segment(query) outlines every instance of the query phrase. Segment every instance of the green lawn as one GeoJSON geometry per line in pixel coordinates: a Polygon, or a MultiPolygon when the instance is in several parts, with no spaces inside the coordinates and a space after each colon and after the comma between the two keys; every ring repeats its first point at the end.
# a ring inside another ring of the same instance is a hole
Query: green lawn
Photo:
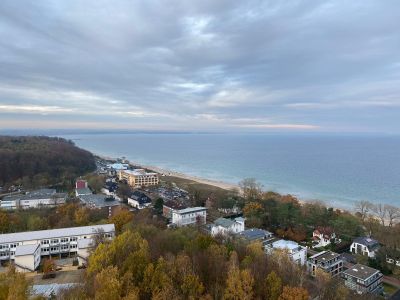
{"type": "Polygon", "coordinates": [[[390,295],[391,295],[395,292],[397,291],[397,287],[394,286],[386,283],[383,283],[384,291],[386,293],[390,295]]]}

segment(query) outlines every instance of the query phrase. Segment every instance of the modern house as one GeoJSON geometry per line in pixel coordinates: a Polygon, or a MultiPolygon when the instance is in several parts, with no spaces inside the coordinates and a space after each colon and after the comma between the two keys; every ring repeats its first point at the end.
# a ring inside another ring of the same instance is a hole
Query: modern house
{"type": "Polygon", "coordinates": [[[346,286],[359,294],[365,294],[367,293],[378,294],[382,293],[383,289],[382,280],[383,276],[380,271],[370,267],[359,264],[357,264],[342,272],[342,277],[346,286]]]}
{"type": "Polygon", "coordinates": [[[168,200],[164,202],[163,207],[163,216],[166,218],[171,219],[172,217],[172,211],[177,210],[181,210],[187,208],[188,206],[181,201],[177,200],[168,200]]]}
{"type": "Polygon", "coordinates": [[[138,191],[134,191],[128,198],[128,205],[140,210],[151,206],[152,202],[151,198],[146,195],[145,193],[138,191]]]}
{"type": "Polygon", "coordinates": [[[112,239],[115,235],[115,229],[114,224],[98,225],[66,228],[47,230],[2,234],[0,236],[0,261],[13,261],[19,271],[34,271],[40,262],[40,257],[55,255],[75,255],[78,251],[78,241],[82,239],[90,239],[100,235],[108,239],[112,239]]]}
{"type": "Polygon", "coordinates": [[[264,245],[265,251],[269,254],[271,254],[276,251],[285,252],[286,252],[289,258],[295,263],[299,265],[305,265],[307,260],[307,248],[299,245],[299,244],[293,241],[287,240],[278,240],[271,243],[267,243],[264,245]]]}
{"type": "Polygon", "coordinates": [[[333,277],[339,275],[343,270],[343,262],[340,257],[340,254],[330,251],[323,251],[314,255],[309,258],[307,264],[307,268],[311,275],[315,277],[316,276],[317,268],[329,274],[333,277]]]}
{"type": "Polygon", "coordinates": [[[67,194],[65,193],[57,193],[55,189],[40,189],[29,192],[24,195],[18,195],[4,196],[0,204],[0,208],[8,210],[19,209],[24,209],[46,207],[54,207],[58,205],[64,204],[66,202],[67,194]]]}
{"type": "Polygon", "coordinates": [[[146,170],[142,169],[136,169],[132,170],[120,170],[118,173],[119,180],[126,180],[129,185],[133,187],[156,185],[159,183],[158,173],[152,172],[147,172],[146,170]]]}
{"type": "Polygon", "coordinates": [[[314,247],[324,247],[332,243],[331,242],[331,241],[336,239],[336,235],[334,231],[331,227],[317,227],[313,232],[313,240],[315,244],[314,247]]]}
{"type": "Polygon", "coordinates": [[[350,247],[350,251],[354,254],[365,255],[371,258],[375,258],[376,254],[380,247],[380,245],[378,241],[369,237],[357,237],[357,238],[353,240],[353,242],[350,247]]]}
{"type": "Polygon", "coordinates": [[[235,234],[244,231],[245,227],[245,219],[241,217],[239,217],[234,219],[220,218],[216,219],[213,224],[210,224],[210,232],[212,236],[218,235],[222,235],[235,234]]]}
{"type": "Polygon", "coordinates": [[[207,209],[204,207],[189,207],[189,208],[178,210],[173,210],[172,212],[172,216],[171,223],[177,226],[182,226],[198,224],[204,224],[206,223],[206,219],[207,209]]]}
{"type": "Polygon", "coordinates": [[[273,233],[270,232],[262,229],[255,228],[251,228],[238,233],[237,236],[242,238],[246,240],[248,242],[252,242],[257,241],[264,242],[269,240],[273,238],[273,233]]]}

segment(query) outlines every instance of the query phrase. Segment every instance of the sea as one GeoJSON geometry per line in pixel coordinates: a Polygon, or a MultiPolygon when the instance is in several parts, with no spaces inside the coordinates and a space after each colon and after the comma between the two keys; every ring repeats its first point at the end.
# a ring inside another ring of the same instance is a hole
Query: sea
{"type": "Polygon", "coordinates": [[[112,157],[125,157],[133,162],[154,166],[204,178],[236,184],[244,178],[254,178],[262,184],[264,189],[294,195],[303,201],[323,201],[329,206],[350,209],[354,208],[354,201],[366,200],[376,203],[384,203],[400,206],[400,136],[392,136],[348,135],[344,136],[330,135],[246,134],[211,133],[119,133],[95,134],[84,134],[65,135],[61,137],[73,140],[76,145],[97,154],[112,157]]]}

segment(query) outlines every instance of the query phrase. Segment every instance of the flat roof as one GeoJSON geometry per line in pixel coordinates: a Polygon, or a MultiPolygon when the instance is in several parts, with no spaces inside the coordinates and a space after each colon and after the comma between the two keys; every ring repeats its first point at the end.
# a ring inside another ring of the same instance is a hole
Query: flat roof
{"type": "Polygon", "coordinates": [[[187,208],[179,210],[174,211],[174,213],[184,214],[189,213],[200,211],[203,211],[208,209],[204,207],[190,207],[188,208],[187,208]]]}
{"type": "Polygon", "coordinates": [[[279,240],[274,242],[273,241],[272,246],[273,248],[282,249],[286,249],[293,250],[299,248],[299,244],[296,242],[288,240],[279,240]]]}
{"type": "Polygon", "coordinates": [[[247,239],[248,240],[254,240],[266,237],[267,236],[272,235],[272,233],[268,231],[262,229],[256,228],[251,228],[238,233],[236,234],[243,237],[247,239]]]}
{"type": "Polygon", "coordinates": [[[123,170],[123,174],[124,173],[130,174],[135,176],[152,175],[156,175],[159,173],[151,172],[146,172],[146,170],[144,169],[135,169],[133,170],[123,170]]]}
{"type": "Polygon", "coordinates": [[[115,206],[119,205],[119,202],[114,199],[113,201],[106,201],[105,199],[110,197],[102,194],[91,194],[89,195],[80,195],[79,198],[82,202],[89,206],[99,208],[106,207],[115,206]]]}
{"type": "Polygon", "coordinates": [[[115,228],[114,224],[103,224],[101,225],[95,225],[78,227],[74,227],[55,229],[48,230],[32,231],[15,233],[1,234],[0,237],[0,244],[6,243],[10,243],[22,241],[39,240],[45,239],[58,238],[67,236],[88,235],[93,234],[98,232],[98,230],[102,230],[105,232],[114,232],[115,228]]]}
{"type": "Polygon", "coordinates": [[[376,269],[360,264],[357,264],[344,271],[343,274],[346,274],[360,279],[365,280],[377,273],[381,272],[380,271],[376,269]]]}
{"type": "Polygon", "coordinates": [[[314,259],[318,261],[319,262],[324,262],[340,257],[340,254],[334,253],[336,252],[328,251],[323,251],[321,252],[316,254],[310,257],[310,259],[314,259]]]}
{"type": "Polygon", "coordinates": [[[21,245],[16,247],[15,256],[19,256],[30,255],[34,254],[37,249],[39,248],[40,244],[30,244],[26,245],[21,245]]]}

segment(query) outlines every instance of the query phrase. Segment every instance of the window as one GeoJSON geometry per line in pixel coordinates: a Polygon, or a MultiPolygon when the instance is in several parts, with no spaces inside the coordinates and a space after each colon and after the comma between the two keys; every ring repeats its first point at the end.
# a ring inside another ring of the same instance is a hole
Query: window
{"type": "Polygon", "coordinates": [[[60,241],[57,239],[53,239],[52,241],[51,239],[51,244],[56,244],[60,241]]]}
{"type": "Polygon", "coordinates": [[[70,239],[71,243],[73,241],[77,241],[77,237],[71,237],[70,239]]]}
{"type": "Polygon", "coordinates": [[[76,246],[78,245],[74,244],[69,247],[72,249],[74,249],[78,247],[76,246]]]}
{"type": "Polygon", "coordinates": [[[67,238],[62,238],[61,241],[61,243],[65,243],[69,241],[69,239],[67,238]]]}

